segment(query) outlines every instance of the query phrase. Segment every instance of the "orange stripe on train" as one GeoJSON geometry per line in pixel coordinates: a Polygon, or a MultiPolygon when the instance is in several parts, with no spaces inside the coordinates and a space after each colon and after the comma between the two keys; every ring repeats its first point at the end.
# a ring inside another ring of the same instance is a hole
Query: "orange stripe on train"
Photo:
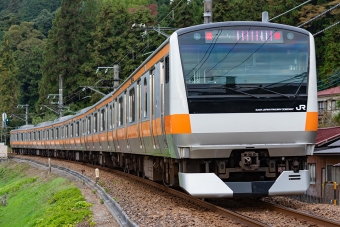
{"type": "Polygon", "coordinates": [[[165,125],[166,133],[169,134],[180,134],[191,133],[191,129],[190,116],[189,114],[174,114],[176,115],[165,116],[165,125]]]}
{"type": "Polygon", "coordinates": [[[318,112],[307,112],[306,114],[306,118],[305,131],[317,131],[318,127],[318,112]]]}

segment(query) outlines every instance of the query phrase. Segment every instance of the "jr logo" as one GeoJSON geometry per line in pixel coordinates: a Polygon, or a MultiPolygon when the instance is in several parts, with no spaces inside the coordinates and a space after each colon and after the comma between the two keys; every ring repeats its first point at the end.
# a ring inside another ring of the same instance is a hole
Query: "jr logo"
{"type": "Polygon", "coordinates": [[[299,105],[299,107],[296,107],[296,110],[300,111],[301,110],[306,110],[306,105],[299,105]]]}

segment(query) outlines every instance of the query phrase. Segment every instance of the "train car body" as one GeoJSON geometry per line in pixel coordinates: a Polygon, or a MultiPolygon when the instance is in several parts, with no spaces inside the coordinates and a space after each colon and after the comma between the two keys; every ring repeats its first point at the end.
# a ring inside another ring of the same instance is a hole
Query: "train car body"
{"type": "Polygon", "coordinates": [[[17,153],[69,158],[73,160],[86,161],[108,166],[119,167],[155,181],[162,181],[167,185],[179,185],[191,195],[202,198],[288,195],[304,193],[308,188],[310,176],[306,166],[307,156],[313,154],[317,125],[317,95],[315,50],[313,36],[305,30],[285,25],[260,22],[221,22],[195,26],[177,30],[116,89],[94,105],[69,116],[35,126],[25,127],[11,131],[11,146],[17,153]]]}

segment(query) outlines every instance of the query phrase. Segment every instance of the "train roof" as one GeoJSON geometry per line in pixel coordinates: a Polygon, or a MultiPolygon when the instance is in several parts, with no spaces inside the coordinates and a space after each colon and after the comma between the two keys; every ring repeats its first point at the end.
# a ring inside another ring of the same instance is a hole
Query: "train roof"
{"type": "Polygon", "coordinates": [[[288,25],[273,23],[268,22],[248,21],[230,21],[226,22],[218,22],[214,23],[202,24],[185,28],[182,28],[174,32],[180,35],[190,32],[198,30],[208,29],[210,28],[238,26],[255,26],[253,27],[260,26],[264,26],[273,27],[281,29],[290,30],[308,35],[310,34],[307,30],[300,28],[288,25]]]}
{"type": "Polygon", "coordinates": [[[52,121],[46,121],[48,122],[43,122],[36,125],[34,126],[37,127],[42,127],[50,124],[54,122],[52,121]]]}

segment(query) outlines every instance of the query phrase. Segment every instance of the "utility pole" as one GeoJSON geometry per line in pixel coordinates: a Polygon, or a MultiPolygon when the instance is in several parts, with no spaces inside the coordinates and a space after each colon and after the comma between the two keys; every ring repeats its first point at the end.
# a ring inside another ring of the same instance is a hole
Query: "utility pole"
{"type": "Polygon", "coordinates": [[[120,79],[119,78],[119,66],[120,65],[116,64],[114,66],[114,89],[117,89],[118,88],[120,79]]]}
{"type": "Polygon", "coordinates": [[[17,108],[21,107],[25,107],[25,124],[28,125],[28,109],[29,105],[27,104],[23,105],[19,104],[18,106],[17,104],[17,108]]]}
{"type": "Polygon", "coordinates": [[[59,78],[59,101],[58,106],[59,118],[63,117],[62,116],[63,106],[63,91],[62,84],[63,86],[62,81],[62,76],[60,73],[59,78]]]}
{"type": "Polygon", "coordinates": [[[212,0],[204,0],[204,14],[203,12],[204,20],[204,24],[211,23],[212,23],[212,0]]]}

